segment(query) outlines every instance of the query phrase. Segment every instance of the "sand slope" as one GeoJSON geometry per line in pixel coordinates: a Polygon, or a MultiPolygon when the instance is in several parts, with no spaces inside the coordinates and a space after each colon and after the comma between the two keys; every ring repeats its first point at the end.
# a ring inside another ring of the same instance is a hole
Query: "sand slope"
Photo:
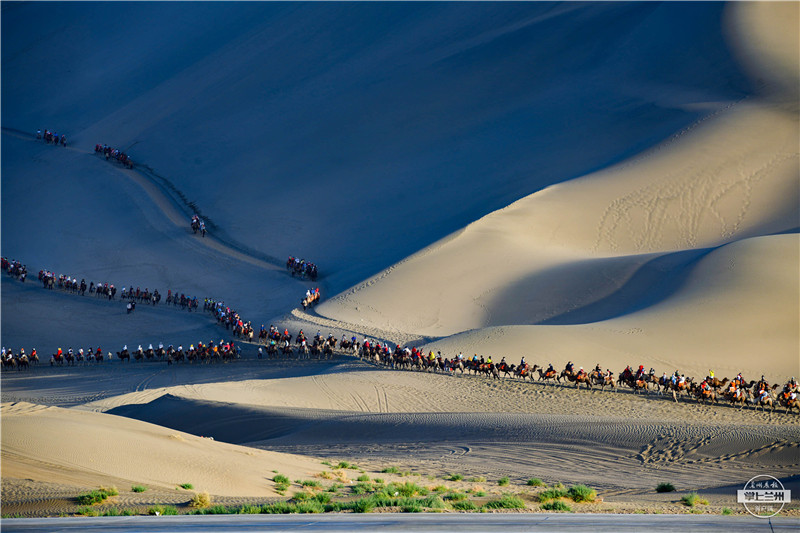
{"type": "Polygon", "coordinates": [[[4,403],[2,407],[3,430],[2,435],[3,478],[22,478],[92,487],[105,483],[111,478],[123,479],[135,484],[171,489],[182,483],[192,483],[197,491],[206,490],[219,496],[275,496],[272,480],[276,468],[293,479],[310,477],[324,468],[318,461],[232,445],[113,415],[20,403],[4,403]]]}
{"type": "Polygon", "coordinates": [[[328,318],[426,336],[446,336],[477,329],[434,345],[451,355],[460,350],[510,356],[544,356],[561,365],[569,359],[620,367],[641,359],[658,368],[684,368],[698,375],[715,365],[768,372],[797,373],[800,346],[797,279],[800,176],[800,131],[793,105],[797,95],[785,89],[785,80],[795,74],[798,29],[776,21],[797,20],[797,6],[785,4],[754,8],[732,6],[731,38],[741,50],[785,69],[766,79],[761,95],[730,104],[637,157],[580,178],[546,188],[481,219],[319,306],[317,312],[328,318]],[[587,324],[568,328],[515,328],[524,324],[587,324]],[[760,38],[771,29],[766,19],[780,25],[779,37],[760,38]],[[779,232],[791,232],[785,237],[765,237],[779,232]],[[759,22],[741,29],[751,17],[759,22]],[[756,364],[753,353],[765,354],[756,364]],[[786,47],[774,47],[776,38],[786,47]]]}

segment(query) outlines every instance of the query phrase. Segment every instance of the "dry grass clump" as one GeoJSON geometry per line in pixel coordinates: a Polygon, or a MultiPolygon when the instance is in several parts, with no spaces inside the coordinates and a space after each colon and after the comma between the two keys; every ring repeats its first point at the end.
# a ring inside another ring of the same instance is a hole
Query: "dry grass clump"
{"type": "Polygon", "coordinates": [[[209,493],[206,491],[202,491],[204,492],[197,493],[193,496],[189,503],[189,507],[196,508],[208,508],[211,504],[211,499],[209,493]]]}

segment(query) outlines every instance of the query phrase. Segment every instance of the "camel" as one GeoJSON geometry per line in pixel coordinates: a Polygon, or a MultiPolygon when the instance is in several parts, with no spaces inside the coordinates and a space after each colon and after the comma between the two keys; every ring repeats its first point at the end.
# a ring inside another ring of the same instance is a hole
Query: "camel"
{"type": "Polygon", "coordinates": [[[596,385],[601,386],[601,390],[604,390],[605,386],[610,386],[616,392],[615,382],[613,376],[606,376],[596,370],[590,373],[590,380],[596,385]]]}
{"type": "Polygon", "coordinates": [[[538,369],[538,365],[534,364],[531,368],[527,363],[523,366],[518,367],[514,373],[514,376],[523,380],[524,381],[527,377],[533,381],[533,373],[538,369]]]}
{"type": "Polygon", "coordinates": [[[717,404],[717,395],[713,388],[706,388],[705,390],[698,386],[699,387],[694,387],[694,394],[698,402],[705,404],[708,399],[713,403],[717,404]]]}
{"type": "Polygon", "coordinates": [[[718,378],[714,377],[715,378],[709,379],[707,377],[706,381],[708,381],[710,386],[716,391],[718,392],[720,388],[724,387],[727,382],[728,384],[729,380],[727,377],[720,381],[718,378]]]}
{"type": "Polygon", "coordinates": [[[580,384],[583,383],[586,385],[587,389],[591,390],[592,386],[590,377],[585,373],[574,373],[564,370],[557,378],[560,384],[561,378],[566,378],[567,380],[576,384],[576,389],[580,390],[580,384]]]}
{"type": "Polygon", "coordinates": [[[503,373],[503,377],[507,378],[510,374],[515,376],[515,371],[516,367],[514,364],[510,365],[506,363],[502,363],[497,366],[498,371],[503,373]]]}
{"type": "MultiPolygon", "coordinates": [[[[733,405],[739,404],[740,409],[744,408],[750,400],[749,394],[742,389],[738,389],[726,392],[722,395],[733,405]]],[[[771,398],[769,398],[770,402],[771,405],[771,398]]]]}
{"type": "Polygon", "coordinates": [[[761,407],[763,412],[768,405],[773,412],[775,408],[775,402],[771,394],[766,395],[768,396],[758,398],[753,400],[753,403],[755,403],[755,408],[761,407]]]}
{"type": "MultiPolygon", "coordinates": [[[[777,398],[779,405],[785,408],[787,413],[795,409],[800,413],[800,405],[797,398],[791,399],[791,393],[784,391],[777,395],[777,398]]],[[[778,387],[777,383],[773,388],[774,389],[778,387]]]]}
{"type": "Polygon", "coordinates": [[[539,376],[537,381],[543,381],[547,382],[551,380],[555,381],[559,381],[559,376],[555,370],[550,370],[546,371],[541,368],[537,370],[539,376]]]}

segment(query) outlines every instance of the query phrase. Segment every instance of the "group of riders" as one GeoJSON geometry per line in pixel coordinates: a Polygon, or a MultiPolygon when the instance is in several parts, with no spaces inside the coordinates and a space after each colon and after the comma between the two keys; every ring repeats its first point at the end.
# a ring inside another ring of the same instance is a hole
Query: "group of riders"
{"type": "MultiPolygon", "coordinates": [[[[67,275],[58,275],[51,271],[44,269],[39,271],[39,279],[42,283],[44,288],[51,289],[55,288],[76,294],[85,295],[87,291],[97,297],[105,297],[110,300],[114,300],[118,290],[114,284],[92,281],[87,285],[84,277],[79,282],[77,278],[67,275]]],[[[122,287],[120,295],[122,300],[132,304],[139,303],[146,303],[154,306],[160,303],[162,299],[161,293],[156,289],[151,292],[147,287],[143,290],[139,287],[134,287],[122,287]]],[[[197,297],[190,297],[182,293],[174,292],[170,289],[167,294],[166,305],[179,306],[190,311],[198,306],[197,297]]]]}
{"type": "MultiPolygon", "coordinates": [[[[152,343],[145,349],[140,343],[137,349],[129,350],[126,344],[121,351],[116,352],[116,357],[122,362],[133,360],[137,361],[150,360],[165,360],[169,364],[186,361],[191,363],[196,360],[203,362],[227,361],[240,358],[241,350],[233,341],[220,340],[217,344],[213,340],[208,343],[198,342],[196,348],[193,343],[186,351],[181,344],[176,348],[171,344],[166,347],[161,342],[156,349],[152,343]]],[[[75,351],[71,346],[65,351],[60,347],[50,356],[50,365],[66,366],[85,365],[96,363],[102,363],[106,360],[111,361],[114,357],[111,351],[104,355],[102,348],[94,349],[90,346],[85,352],[82,347],[75,351]]],[[[28,356],[23,348],[16,355],[11,348],[4,348],[0,354],[3,368],[15,368],[19,370],[27,369],[32,365],[38,364],[39,358],[35,347],[28,356]]]]}
{"type": "Polygon", "coordinates": [[[319,301],[321,296],[319,287],[307,290],[305,296],[301,301],[301,304],[304,310],[312,306],[319,301]]]}
{"type": "MultiPolygon", "coordinates": [[[[41,269],[38,274],[38,279],[42,283],[44,288],[51,290],[55,288],[64,291],[82,295],[85,295],[88,289],[89,294],[93,294],[97,297],[107,297],[110,301],[115,298],[117,291],[116,287],[112,284],[99,282],[95,284],[92,280],[87,287],[87,285],[84,277],[79,282],[76,277],[72,277],[68,275],[60,275],[45,269],[41,269]]],[[[123,298],[126,296],[123,288],[123,298]]]]}
{"type": "Polygon", "coordinates": [[[295,340],[296,352],[291,343],[293,337],[286,328],[282,333],[275,325],[270,325],[268,331],[262,323],[257,341],[266,343],[266,348],[259,346],[258,351],[258,359],[262,358],[265,354],[269,358],[282,358],[295,356],[308,358],[312,356],[319,358],[332,358],[338,342],[342,350],[352,349],[356,345],[354,336],[349,341],[344,334],[341,341],[337,340],[331,332],[324,338],[320,330],[310,341],[301,329],[295,340]]]}
{"type": "Polygon", "coordinates": [[[190,226],[194,234],[200,231],[203,238],[206,234],[206,226],[204,221],[196,214],[194,214],[191,219],[190,226]]]}
{"type": "Polygon", "coordinates": [[[239,314],[228,306],[222,301],[218,302],[212,299],[206,298],[204,302],[204,310],[212,314],[219,324],[232,331],[233,335],[252,342],[254,332],[250,321],[245,322],[239,314]]]}
{"type": "MultiPolygon", "coordinates": [[[[84,296],[87,293],[94,296],[115,300],[117,293],[117,287],[113,284],[106,282],[96,282],[90,281],[88,286],[84,278],[79,279],[70,275],[58,274],[46,269],[41,269],[38,273],[38,278],[45,289],[52,290],[56,288],[63,291],[84,296]]],[[[146,303],[154,306],[160,303],[163,295],[156,289],[152,291],[131,286],[122,288],[120,295],[122,300],[130,303],[129,312],[133,310],[136,303],[146,303]]],[[[170,288],[167,293],[166,304],[190,311],[197,309],[199,305],[198,298],[189,296],[184,293],[173,292],[170,288]]],[[[3,271],[24,281],[27,271],[26,266],[15,260],[8,261],[4,256],[0,261],[3,271]]]]}
{"type": "Polygon", "coordinates": [[[117,357],[122,363],[126,360],[130,361],[132,356],[135,361],[152,360],[166,361],[168,365],[180,362],[192,363],[196,361],[205,363],[216,362],[226,362],[241,358],[241,348],[232,341],[226,341],[222,339],[217,343],[212,340],[207,343],[198,342],[196,346],[192,343],[187,350],[180,343],[176,349],[172,344],[165,347],[163,343],[159,343],[156,349],[151,343],[145,350],[140,343],[137,349],[130,351],[126,345],[117,353],[117,357]]]}
{"type": "MultiPolygon", "coordinates": [[[[90,346],[85,353],[82,347],[76,352],[70,347],[66,352],[59,348],[50,356],[50,365],[62,365],[65,363],[68,365],[96,363],[103,362],[106,357],[110,360],[112,355],[110,351],[105,357],[103,351],[99,346],[96,351],[90,346]]],[[[2,367],[20,370],[28,369],[32,365],[37,365],[39,362],[39,358],[36,348],[32,349],[30,355],[26,354],[24,348],[21,348],[19,353],[13,353],[13,349],[4,347],[0,353],[2,360],[2,367]]]]}
{"type": "Polygon", "coordinates": [[[313,281],[316,281],[318,274],[317,266],[313,263],[307,262],[303,259],[291,256],[289,256],[286,265],[287,268],[293,277],[296,275],[303,279],[309,278],[313,281]]]}
{"type": "Polygon", "coordinates": [[[41,129],[37,131],[37,140],[45,139],[43,140],[48,144],[52,143],[55,147],[59,145],[66,147],[67,143],[65,134],[60,135],[45,129],[43,134],[41,129]]]}
{"type": "Polygon", "coordinates": [[[451,359],[430,351],[426,354],[415,347],[410,348],[397,345],[393,350],[385,343],[364,339],[363,343],[355,343],[355,351],[363,358],[398,369],[414,369],[448,373],[454,376],[457,371],[489,376],[496,378],[512,376],[521,379],[534,381],[534,374],[538,371],[538,381],[560,383],[574,383],[578,389],[582,384],[590,390],[594,384],[604,389],[607,385],[615,391],[617,383],[625,384],[636,392],[641,391],[648,392],[651,386],[660,394],[670,391],[676,402],[682,394],[704,403],[708,400],[715,402],[718,397],[740,406],[751,405],[764,408],[779,405],[789,410],[800,409],[797,397],[798,386],[794,376],[785,384],[781,392],[775,395],[778,384],[770,386],[763,375],[760,380],[746,381],[740,372],[733,380],[715,378],[713,370],[701,383],[695,383],[693,378],[687,377],[676,370],[672,375],[665,373],[659,377],[652,367],[648,372],[641,364],[636,370],[629,365],[619,375],[618,381],[610,369],[603,370],[598,363],[590,372],[569,361],[561,372],[557,371],[550,362],[547,368],[529,364],[523,356],[518,365],[507,363],[504,356],[499,362],[474,354],[471,358],[459,353],[451,359]]]}
{"type": "Polygon", "coordinates": [[[104,155],[106,161],[113,160],[121,164],[125,167],[131,169],[134,167],[133,160],[125,153],[118,149],[113,148],[105,144],[96,144],[95,149],[95,153],[104,155]]]}
{"type": "Polygon", "coordinates": [[[14,277],[24,283],[27,276],[27,267],[18,261],[14,260],[9,261],[7,258],[3,257],[0,260],[0,268],[9,275],[14,277]]]}

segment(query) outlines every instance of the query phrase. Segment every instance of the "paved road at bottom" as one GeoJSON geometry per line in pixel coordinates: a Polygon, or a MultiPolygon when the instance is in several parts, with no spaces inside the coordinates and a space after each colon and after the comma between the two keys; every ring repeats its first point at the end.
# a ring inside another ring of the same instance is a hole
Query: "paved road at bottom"
{"type": "Polygon", "coordinates": [[[707,515],[656,515],[505,513],[479,514],[469,513],[449,514],[391,514],[259,515],[161,516],[111,517],[85,518],[3,519],[0,524],[3,533],[21,532],[30,533],[121,532],[127,533],[222,532],[289,532],[306,531],[365,532],[379,531],[472,532],[536,532],[555,531],[615,533],[622,532],[672,533],[678,531],[682,533],[697,531],[702,533],[739,531],[754,532],[800,532],[800,518],[775,517],[769,520],[752,517],[707,515]]]}

